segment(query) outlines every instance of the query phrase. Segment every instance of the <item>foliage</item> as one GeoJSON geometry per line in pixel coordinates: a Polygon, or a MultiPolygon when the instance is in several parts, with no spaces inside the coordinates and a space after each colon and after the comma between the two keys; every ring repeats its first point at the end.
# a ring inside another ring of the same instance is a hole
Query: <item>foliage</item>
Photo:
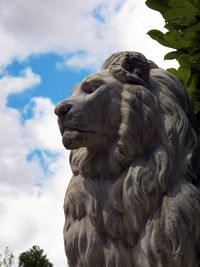
{"type": "Polygon", "coordinates": [[[29,251],[24,252],[20,254],[19,259],[19,267],[52,267],[53,265],[54,264],[50,263],[46,257],[46,255],[43,255],[43,250],[41,249],[37,246],[33,246],[29,251]]]}
{"type": "Polygon", "coordinates": [[[199,130],[200,132],[200,0],[147,0],[146,3],[147,6],[155,10],[160,12],[165,20],[165,27],[167,30],[166,34],[158,30],[150,30],[148,33],[150,37],[151,37],[163,45],[174,49],[175,50],[165,55],[165,59],[169,60],[171,59],[175,59],[179,62],[180,66],[177,70],[173,68],[169,69],[168,70],[178,77],[182,82],[186,89],[190,98],[192,100],[198,124],[199,130]]]}
{"type": "Polygon", "coordinates": [[[9,251],[8,247],[6,247],[4,251],[4,255],[0,254],[0,267],[9,267],[13,266],[14,260],[14,254],[13,256],[12,252],[9,251]]]}

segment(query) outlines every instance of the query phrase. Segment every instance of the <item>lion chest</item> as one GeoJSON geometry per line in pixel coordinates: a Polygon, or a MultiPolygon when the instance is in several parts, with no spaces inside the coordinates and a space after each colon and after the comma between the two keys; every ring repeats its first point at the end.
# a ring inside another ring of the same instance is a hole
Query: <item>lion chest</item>
{"type": "Polygon", "coordinates": [[[98,180],[86,179],[80,176],[76,176],[78,177],[73,177],[66,194],[64,205],[66,220],[66,224],[72,224],[77,221],[81,222],[85,217],[97,232],[105,232],[109,234],[113,237],[115,237],[119,231],[117,231],[116,226],[120,223],[117,221],[123,218],[114,208],[110,200],[110,196],[111,184],[109,183],[104,184],[99,182],[98,180]]]}
{"type": "Polygon", "coordinates": [[[113,208],[110,202],[109,194],[111,189],[111,184],[107,183],[106,185],[94,180],[85,180],[82,176],[73,177],[66,194],[64,206],[66,219],[64,229],[65,249],[70,263],[71,261],[71,266],[100,266],[98,267],[107,266],[118,266],[117,263],[121,262],[121,266],[131,266],[131,247],[127,244],[130,243],[130,233],[123,222],[123,216],[113,208]]]}

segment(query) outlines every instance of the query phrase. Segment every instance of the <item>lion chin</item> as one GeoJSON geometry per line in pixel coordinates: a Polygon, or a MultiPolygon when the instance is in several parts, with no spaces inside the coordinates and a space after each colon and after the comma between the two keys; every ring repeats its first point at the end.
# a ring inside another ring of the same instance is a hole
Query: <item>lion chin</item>
{"type": "Polygon", "coordinates": [[[199,177],[200,171],[199,162],[200,148],[194,115],[190,101],[181,83],[170,73],[157,67],[153,62],[147,60],[142,54],[135,52],[120,52],[109,57],[104,63],[100,72],[91,75],[75,86],[70,97],[59,104],[55,111],[58,116],[58,121],[64,145],[67,149],[71,149],[70,162],[73,175],[67,190],[64,203],[65,219],[64,233],[65,249],[70,267],[200,267],[200,198],[199,177]]]}
{"type": "Polygon", "coordinates": [[[81,132],[74,130],[68,130],[63,133],[62,141],[65,148],[71,150],[76,149],[81,147],[85,147],[87,143],[88,136],[82,132],[81,132]]]}

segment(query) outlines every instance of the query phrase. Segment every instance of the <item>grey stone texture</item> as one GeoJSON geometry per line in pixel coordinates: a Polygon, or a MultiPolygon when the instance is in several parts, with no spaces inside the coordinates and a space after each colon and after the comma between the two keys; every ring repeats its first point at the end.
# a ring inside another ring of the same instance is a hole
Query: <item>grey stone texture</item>
{"type": "Polygon", "coordinates": [[[73,88],[71,96],[56,106],[56,112],[64,146],[71,150],[70,161],[73,174],[65,196],[64,205],[65,218],[64,235],[65,248],[69,267],[200,267],[200,190],[199,186],[200,170],[199,158],[200,150],[193,110],[188,97],[181,83],[170,73],[157,67],[153,62],[147,60],[142,54],[135,52],[120,52],[110,56],[103,64],[101,71],[88,76],[73,88]]]}

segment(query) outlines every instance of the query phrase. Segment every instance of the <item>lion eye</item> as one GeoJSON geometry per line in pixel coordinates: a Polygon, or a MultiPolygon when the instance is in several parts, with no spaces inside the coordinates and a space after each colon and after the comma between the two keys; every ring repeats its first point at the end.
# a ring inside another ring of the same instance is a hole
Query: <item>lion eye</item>
{"type": "Polygon", "coordinates": [[[103,81],[97,80],[92,80],[94,81],[87,82],[83,82],[82,87],[81,87],[84,92],[88,94],[90,94],[97,90],[103,83],[103,81]]]}

